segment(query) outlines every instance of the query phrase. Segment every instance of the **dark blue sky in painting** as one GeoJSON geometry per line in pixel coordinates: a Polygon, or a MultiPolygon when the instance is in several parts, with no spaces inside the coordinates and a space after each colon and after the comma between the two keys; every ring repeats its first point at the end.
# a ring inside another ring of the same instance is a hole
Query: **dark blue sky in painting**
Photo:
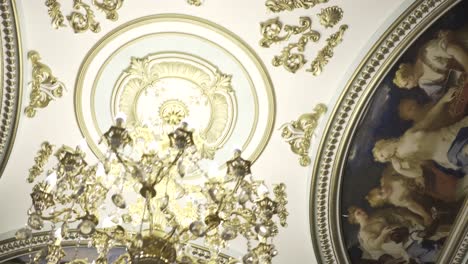
{"type": "MultiPolygon", "coordinates": [[[[369,190],[379,185],[380,178],[384,165],[373,161],[372,149],[376,141],[383,138],[397,137],[401,135],[411,126],[410,122],[402,121],[398,115],[397,108],[401,98],[413,98],[423,103],[428,100],[422,92],[417,89],[409,90],[403,90],[398,88],[393,84],[392,79],[399,64],[405,62],[414,62],[418,49],[425,43],[436,35],[439,30],[455,30],[468,25],[467,17],[468,11],[468,1],[462,1],[436,22],[413,43],[390,70],[371,97],[371,101],[367,107],[357,127],[350,146],[343,179],[341,194],[341,209],[342,215],[347,214],[347,208],[352,205],[359,206],[368,211],[372,211],[365,198],[369,190]]],[[[345,217],[341,217],[343,235],[347,248],[357,243],[357,236],[358,226],[350,225],[345,217]]]]}

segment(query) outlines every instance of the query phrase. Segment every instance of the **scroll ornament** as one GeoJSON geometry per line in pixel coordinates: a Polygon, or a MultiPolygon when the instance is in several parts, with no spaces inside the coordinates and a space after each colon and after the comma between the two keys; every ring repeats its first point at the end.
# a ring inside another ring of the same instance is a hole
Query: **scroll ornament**
{"type": "Polygon", "coordinates": [[[283,124],[280,129],[281,131],[281,135],[290,146],[292,152],[300,156],[299,161],[300,165],[305,167],[311,164],[311,160],[309,156],[309,152],[310,144],[314,132],[318,125],[320,117],[325,113],[327,109],[326,105],[322,104],[318,104],[314,109],[312,113],[307,113],[300,116],[296,121],[292,121],[288,123],[283,124]]]}
{"type": "Polygon", "coordinates": [[[31,118],[35,116],[38,108],[46,108],[51,101],[56,99],[62,97],[65,87],[63,83],[57,80],[57,79],[52,73],[51,69],[46,65],[40,62],[41,58],[37,51],[29,51],[28,56],[32,63],[32,80],[30,83],[31,90],[30,97],[30,102],[24,111],[26,115],[31,118]]]}

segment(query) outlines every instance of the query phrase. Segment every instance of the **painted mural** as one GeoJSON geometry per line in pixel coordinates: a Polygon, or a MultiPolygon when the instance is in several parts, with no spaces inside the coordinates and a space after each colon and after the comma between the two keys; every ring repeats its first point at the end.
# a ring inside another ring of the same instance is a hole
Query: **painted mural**
{"type": "Polygon", "coordinates": [[[463,1],[432,24],[403,54],[377,88],[352,141],[343,180],[341,202],[342,229],[351,262],[384,264],[405,263],[435,263],[468,192],[468,84],[468,1],[463,1]]]}

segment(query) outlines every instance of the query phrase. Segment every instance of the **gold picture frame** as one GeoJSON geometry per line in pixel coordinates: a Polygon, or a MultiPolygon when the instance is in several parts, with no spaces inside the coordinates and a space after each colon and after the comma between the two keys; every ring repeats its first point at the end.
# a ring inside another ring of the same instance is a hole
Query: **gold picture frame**
{"type": "MultiPolygon", "coordinates": [[[[463,0],[421,0],[414,3],[388,28],[359,65],[346,85],[332,110],[326,125],[318,150],[312,174],[310,198],[310,227],[315,253],[319,263],[351,263],[344,241],[343,230],[343,211],[341,207],[341,195],[346,162],[350,152],[350,147],[354,136],[374,95],[377,88],[402,55],[420,35],[436,21],[463,0]]],[[[468,226],[466,222],[468,214],[468,202],[466,197],[458,214],[457,220],[453,224],[450,234],[438,256],[437,263],[466,263],[468,247],[468,226]]]]}

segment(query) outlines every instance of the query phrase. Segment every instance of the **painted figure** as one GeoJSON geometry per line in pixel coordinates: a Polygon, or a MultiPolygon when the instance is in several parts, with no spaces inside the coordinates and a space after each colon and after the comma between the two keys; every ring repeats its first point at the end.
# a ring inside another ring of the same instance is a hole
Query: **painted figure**
{"type": "Polygon", "coordinates": [[[399,68],[395,75],[394,82],[399,88],[410,89],[420,87],[435,103],[441,98],[445,92],[447,78],[450,70],[457,70],[463,72],[468,72],[468,25],[458,31],[440,31],[436,38],[429,41],[424,45],[420,49],[415,63],[404,63],[400,64],[399,68]]]}
{"type": "Polygon", "coordinates": [[[402,260],[406,263],[423,262],[435,261],[439,248],[434,245],[441,244],[437,241],[425,240],[417,235],[424,229],[421,219],[405,209],[399,208],[390,208],[378,210],[371,214],[366,213],[362,208],[353,206],[348,209],[349,217],[348,219],[350,223],[359,225],[358,239],[361,247],[365,253],[364,255],[368,258],[376,260],[381,260],[385,258],[390,258],[396,260],[402,260]]]}

